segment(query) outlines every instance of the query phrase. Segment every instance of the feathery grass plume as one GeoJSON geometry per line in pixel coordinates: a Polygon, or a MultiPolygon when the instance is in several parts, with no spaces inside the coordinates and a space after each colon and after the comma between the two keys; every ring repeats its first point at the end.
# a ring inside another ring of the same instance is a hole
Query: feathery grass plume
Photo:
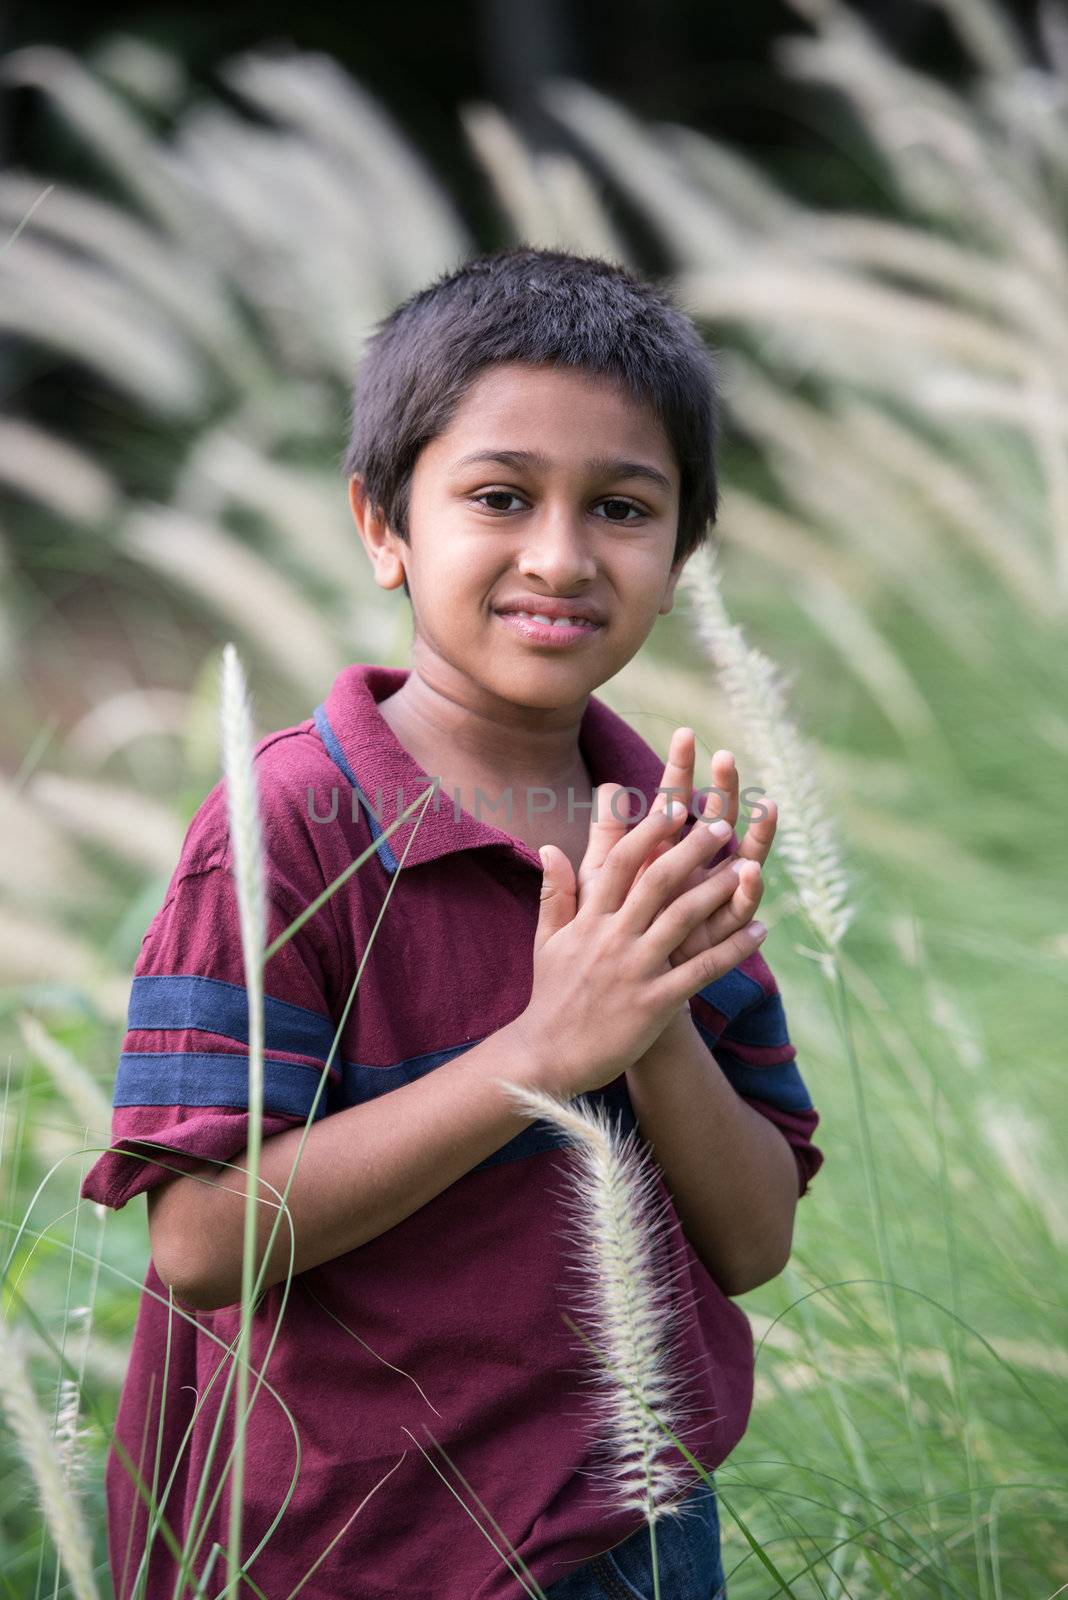
{"type": "Polygon", "coordinates": [[[171,805],[144,795],[135,788],[58,772],[38,771],[27,783],[27,797],[49,818],[62,826],[67,835],[85,840],[134,865],[166,876],[181,851],[183,832],[171,805]]]}
{"type": "Polygon", "coordinates": [[[75,1600],[99,1600],[93,1572],[92,1544],[79,1502],[64,1473],[63,1463],[33,1388],[16,1331],[0,1317],[0,1401],[23,1458],[35,1481],[43,1513],[75,1600]]]}
{"type": "Polygon", "coordinates": [[[171,508],[160,506],[132,512],[123,529],[123,547],[130,557],[180,585],[243,632],[256,649],[260,660],[272,661],[296,685],[317,690],[339,670],[341,652],[324,634],[319,610],[270,561],[218,525],[206,524],[171,508]]]}
{"type": "MultiPolygon", "coordinates": [[[[53,1425],[53,1438],[65,1481],[73,1491],[84,1481],[89,1467],[88,1443],[92,1437],[92,1429],[81,1427],[81,1400],[93,1326],[93,1306],[99,1269],[99,1247],[94,1260],[94,1273],[91,1302],[68,1311],[64,1325],[61,1352],[65,1353],[66,1342],[72,1323],[76,1325],[77,1339],[76,1376],[62,1376],[58,1385],[53,1425]]],[[[94,1208],[98,1214],[98,1243],[102,1242],[105,1208],[97,1204],[94,1208]]]]}
{"type": "Polygon", "coordinates": [[[79,769],[102,765],[118,752],[146,737],[164,737],[178,741],[184,735],[190,713],[191,697],[183,692],[161,688],[130,688],[106,696],[89,707],[67,733],[66,747],[79,764],[79,769]]]}
{"type": "Polygon", "coordinates": [[[175,481],[174,497],[177,509],[208,524],[224,525],[231,508],[256,515],[271,531],[273,543],[287,569],[302,583],[315,579],[326,583],[353,626],[352,637],[368,648],[388,648],[389,627],[381,623],[381,615],[369,606],[367,583],[352,558],[352,521],[333,475],[280,461],[271,449],[241,436],[229,419],[206,431],[192,447],[175,481]],[[363,631],[377,613],[380,626],[368,636],[363,631]]]}
{"type": "Polygon", "coordinates": [[[260,1156],[262,1140],[264,1047],[263,954],[266,942],[266,900],[264,888],[263,846],[256,779],[253,764],[252,722],[243,671],[234,645],[228,642],[223,650],[220,703],[221,738],[234,876],[238,905],[248,1007],[249,1052],[247,1169],[244,1229],[240,1330],[236,1348],[235,1427],[227,1566],[227,1592],[236,1587],[239,1578],[248,1401],[249,1360],[256,1247],[256,1215],[260,1156]]]}
{"type": "Polygon", "coordinates": [[[19,219],[11,234],[0,246],[0,256],[4,253],[18,238],[43,200],[49,197],[53,191],[54,186],[49,185],[42,191],[37,193],[31,205],[19,219]]]}
{"type": "Polygon", "coordinates": [[[71,1488],[84,1478],[86,1464],[84,1446],[89,1431],[80,1428],[81,1387],[77,1380],[64,1376],[59,1382],[53,1436],[64,1479],[71,1488]]]}
{"type": "Polygon", "coordinates": [[[105,888],[104,878],[80,853],[61,826],[32,804],[25,791],[25,779],[18,784],[12,779],[0,784],[0,889],[32,913],[39,914],[43,905],[63,899],[102,894],[105,888]]]}
{"type": "Polygon", "coordinates": [[[663,1268],[664,1237],[671,1210],[654,1196],[658,1170],[646,1150],[640,1150],[636,1128],[623,1138],[604,1106],[570,1103],[538,1089],[499,1080],[500,1085],[526,1113],[544,1119],[575,1140],[575,1158],[568,1175],[577,1270],[584,1284],[579,1298],[593,1325],[588,1333],[606,1365],[595,1370],[595,1409],[604,1435],[598,1438],[612,1510],[640,1509],[651,1527],[660,1516],[681,1512],[674,1499],[686,1482],[684,1464],[660,1424],[660,1419],[677,1434],[687,1410],[682,1399],[683,1371],[673,1366],[670,1346],[673,1329],[672,1280],[678,1274],[663,1268]]]}
{"type": "MultiPolygon", "coordinates": [[[[99,269],[127,284],[136,305],[143,298],[163,311],[170,323],[198,348],[209,366],[244,388],[254,385],[257,379],[269,380],[269,371],[260,352],[253,347],[208,260],[175,250],[175,241],[156,232],[147,222],[114,204],[57,183],[53,188],[49,204],[34,222],[35,238],[74,246],[99,269]]],[[[14,172],[0,175],[0,225],[29,198],[35,183],[14,172]]]]}
{"type": "Polygon", "coordinates": [[[114,485],[107,471],[76,447],[22,420],[0,417],[0,479],[17,491],[37,501],[59,516],[83,526],[93,526],[113,512],[117,503],[114,485]]]}
{"type": "Polygon", "coordinates": [[[465,136],[493,186],[516,239],[526,243],[602,255],[625,263],[628,254],[588,173],[572,158],[535,151],[522,142],[514,127],[494,105],[473,102],[458,109],[465,136]]]}
{"type": "Polygon", "coordinates": [[[827,816],[808,752],[798,729],[786,710],[786,685],[774,663],[760,651],[746,644],[741,627],[730,622],[721,594],[715,555],[705,550],[687,564],[681,576],[692,592],[696,630],[716,667],[724,694],[738,717],[764,789],[777,803],[779,815],[776,844],[808,920],[831,952],[838,946],[855,911],[845,903],[849,885],[839,857],[838,841],[827,816]]]}
{"type": "Polygon", "coordinates": [[[838,947],[855,911],[847,902],[848,880],[839,857],[838,842],[827,816],[805,744],[786,708],[786,686],[770,658],[745,643],[742,628],[730,623],[720,590],[715,552],[705,549],[683,569],[683,580],[692,589],[696,630],[714,662],[725,697],[737,715],[757,765],[760,780],[780,808],[776,842],[806,918],[825,948],[814,953],[832,990],[856,1103],[863,1168],[888,1317],[894,1332],[894,1354],[913,1443],[919,1459],[923,1459],[907,1369],[907,1341],[893,1290],[894,1268],[884,1208],[880,1200],[874,1142],[838,947]]]}
{"type": "Polygon", "coordinates": [[[89,941],[65,932],[55,918],[48,922],[22,912],[5,899],[0,924],[0,973],[5,984],[26,986],[26,1000],[32,1004],[35,988],[59,988],[69,995],[76,994],[90,999],[98,1011],[110,1019],[120,1021],[126,1017],[129,995],[129,977],[121,974],[113,967],[104,965],[100,953],[89,941]]]}
{"type": "MultiPolygon", "coordinates": [[[[733,352],[722,364],[733,412],[760,447],[782,497],[834,540],[836,560],[840,551],[852,553],[855,567],[861,561],[880,592],[889,584],[927,619],[932,630],[974,662],[975,640],[956,593],[959,561],[951,541],[931,538],[931,504],[914,481],[904,481],[892,465],[885,429],[878,429],[879,410],[868,413],[877,419],[872,445],[856,425],[855,401],[838,397],[818,405],[767,379],[754,362],[733,352]]],[[[1003,559],[992,558],[979,541],[971,540],[978,554],[999,571],[1019,566],[1022,574],[1010,587],[1024,601],[1049,590],[1043,563],[1028,558],[1024,548],[1007,549],[1003,559]]],[[[859,678],[868,666],[867,683],[870,689],[871,663],[866,652],[850,651],[846,664],[859,678]]],[[[841,649],[840,628],[834,627],[824,633],[831,647],[841,649]]],[[[998,543],[1005,545],[1003,526],[991,514],[998,543]]],[[[949,512],[939,509],[940,525],[950,527],[949,512]]]]}
{"type": "MultiPolygon", "coordinates": [[[[70,1309],[69,1297],[73,1279],[75,1259],[72,1250],[68,1271],[68,1298],[64,1318],[60,1348],[60,1363],[66,1363],[68,1341],[74,1328],[76,1341],[74,1376],[62,1375],[58,1386],[53,1423],[53,1436],[67,1483],[74,1490],[84,1480],[88,1462],[86,1446],[92,1432],[80,1426],[82,1393],[92,1336],[94,1311],[99,1278],[107,1210],[102,1204],[93,1203],[92,1207],[96,1220],[96,1244],[92,1258],[92,1270],[87,1303],[70,1309]]],[[[78,1238],[76,1221],[75,1242],[78,1238]]]]}
{"type": "Polygon", "coordinates": [[[47,1069],[59,1094],[70,1107],[79,1126],[88,1128],[91,1134],[107,1135],[111,1125],[112,1107],[106,1095],[75,1055],[52,1036],[32,1013],[20,1010],[15,1017],[26,1047],[47,1069]]]}
{"type": "MultiPolygon", "coordinates": [[[[364,213],[376,216],[376,248],[386,258],[394,289],[400,296],[423,285],[442,265],[470,254],[470,235],[456,208],[415,145],[407,139],[389,109],[324,52],[256,51],[232,58],[222,67],[223,78],[238,95],[274,123],[282,122],[289,140],[304,145],[321,177],[318,185],[321,202],[329,206],[328,177],[340,180],[343,194],[361,193],[364,213]]],[[[327,210],[321,239],[330,242],[341,234],[347,219],[331,219],[327,210]]],[[[305,247],[280,218],[274,223],[280,238],[288,233],[297,254],[307,257],[305,247]]],[[[255,137],[246,121],[241,130],[247,151],[255,137]]],[[[345,285],[343,298],[352,298],[352,283],[345,285]]],[[[277,158],[280,141],[275,141],[271,166],[277,158]]],[[[347,221],[357,237],[364,228],[347,221]]],[[[269,215],[261,200],[261,218],[269,215]]]]}
{"type": "Polygon", "coordinates": [[[1060,1249],[1068,1248],[1068,1186],[1060,1175],[1061,1169],[1046,1127],[1040,1118],[1021,1104],[1012,1102],[996,1094],[985,1094],[978,1099],[977,1116],[982,1138],[998,1158],[1005,1173],[1017,1190],[1042,1218],[1052,1241],[1060,1249]]]}
{"type": "Polygon", "coordinates": [[[16,251],[2,262],[3,293],[0,303],[0,328],[55,350],[79,350],[85,362],[103,378],[147,408],[151,416],[168,421],[197,414],[208,404],[206,363],[180,339],[156,306],[137,300],[129,288],[95,266],[64,255],[27,232],[16,251]]]}

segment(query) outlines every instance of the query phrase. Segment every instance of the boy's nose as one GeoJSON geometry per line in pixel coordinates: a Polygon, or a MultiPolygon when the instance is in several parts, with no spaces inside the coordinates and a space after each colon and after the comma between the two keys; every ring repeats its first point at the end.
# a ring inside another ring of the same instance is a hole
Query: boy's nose
{"type": "Polygon", "coordinates": [[[538,576],[558,592],[579,582],[597,576],[597,564],[589,545],[588,537],[579,516],[569,509],[550,511],[531,525],[517,564],[524,576],[538,576]]]}

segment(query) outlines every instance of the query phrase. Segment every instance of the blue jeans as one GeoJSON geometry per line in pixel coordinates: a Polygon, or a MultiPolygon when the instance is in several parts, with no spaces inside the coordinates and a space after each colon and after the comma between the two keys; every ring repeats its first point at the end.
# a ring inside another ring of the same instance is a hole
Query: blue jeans
{"type": "MultiPolygon", "coordinates": [[[[656,1525],[657,1562],[662,1600],[727,1600],[721,1556],[718,1508],[715,1489],[701,1482],[685,1501],[680,1513],[659,1518],[656,1525]]],[[[547,1600],[653,1600],[653,1583],[649,1529],[645,1523],[633,1535],[544,1589],[547,1600]]]]}

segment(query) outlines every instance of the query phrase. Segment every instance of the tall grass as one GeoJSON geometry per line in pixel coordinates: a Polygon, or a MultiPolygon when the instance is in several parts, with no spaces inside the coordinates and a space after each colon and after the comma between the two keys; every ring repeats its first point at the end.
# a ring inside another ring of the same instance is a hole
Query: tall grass
{"type": "Polygon", "coordinates": [[[77,1501],[63,1444],[53,1438],[36,1396],[14,1330],[0,1320],[0,1403],[24,1462],[36,1484],[43,1515],[53,1537],[76,1600],[98,1600],[91,1556],[91,1543],[81,1507],[77,1501]]]}
{"type": "MultiPolygon", "coordinates": [[[[1060,1286],[1068,1205],[1057,1157],[1065,1136],[1059,1001],[1068,950],[1061,818],[1068,742],[1063,625],[1067,580],[1064,157],[1068,58],[1059,11],[1040,10],[1041,58],[1030,60],[1006,13],[941,0],[973,67],[959,90],[928,79],[892,56],[856,14],[833,2],[806,7],[808,33],[783,38],[779,66],[796,84],[831,85],[855,119],[850,150],[884,186],[879,217],[804,202],[735,151],[682,126],[647,126],[585,84],[557,83],[548,100],[597,163],[530,152],[498,111],[464,108],[471,147],[516,237],[630,255],[614,198],[622,192],[658,233],[682,300],[708,326],[725,378],[723,584],[747,638],[786,673],[807,744],[795,777],[828,797],[863,910],[828,963],[783,847],[772,852],[761,914],[828,1162],[799,1208],[791,1267],[743,1301],[758,1340],[755,1405],[746,1437],[717,1473],[730,1597],[916,1595],[1049,1595],[1068,1582],[1063,1406],[1068,1343],[1060,1286]]],[[[405,658],[405,640],[360,561],[336,476],[348,387],[366,328],[406,292],[472,248],[454,207],[362,88],[323,58],[247,56],[232,64],[228,105],[185,101],[172,62],[148,49],[86,63],[43,47],[4,58],[6,80],[36,86],[105,167],[118,200],[78,191],[60,174],[0,174],[0,223],[18,238],[0,254],[0,319],[19,350],[74,364],[138,414],[138,436],[97,442],[93,425],[59,438],[28,415],[3,424],[0,477],[11,492],[0,656],[15,771],[0,799],[3,1012],[26,1019],[4,1058],[0,1199],[7,1241],[2,1310],[19,1324],[28,1381],[51,1399],[79,1368],[60,1352],[91,1292],[94,1252],[78,1240],[75,1179],[113,1069],[135,949],[164,884],[161,810],[182,825],[215,777],[217,643],[232,635],[251,664],[267,726],[305,717],[336,662],[405,658]],[[134,650],[109,660],[70,597],[86,579],[134,650]],[[123,850],[121,790],[158,807],[123,850]],[[61,717],[46,699],[44,660],[68,697],[61,717]]],[[[675,725],[694,726],[700,749],[736,748],[742,776],[788,806],[749,716],[695,633],[697,594],[602,694],[661,750],[675,725]]],[[[109,1216],[81,1387],[84,1536],[103,1587],[102,1464],[147,1250],[143,1215],[109,1216]]],[[[38,1596],[65,1583],[41,1563],[60,1545],[12,1431],[0,1444],[0,1562],[9,1594],[38,1596]]],[[[813,902],[843,932],[830,867],[813,902]]]]}
{"type": "Polygon", "coordinates": [[[622,1139],[603,1108],[586,1108],[523,1085],[501,1083],[510,1097],[525,1111],[550,1123],[574,1142],[568,1174],[572,1236],[580,1278],[579,1294],[595,1329],[592,1340],[603,1367],[595,1368],[594,1408],[600,1430],[595,1441],[603,1477],[599,1485],[610,1510],[633,1509],[644,1515],[649,1531],[655,1600],[661,1595],[655,1526],[660,1518],[679,1512],[674,1498],[683,1482],[679,1464],[669,1455],[669,1431],[681,1427],[685,1409],[685,1375],[673,1365],[671,1345],[674,1317],[671,1274],[666,1270],[661,1243],[670,1218],[664,1206],[655,1204],[656,1169],[647,1151],[640,1151],[634,1133],[622,1139]]]}
{"type": "Polygon", "coordinates": [[[240,1567],[247,1436],[249,1361],[253,1309],[259,1170],[262,1141],[264,1078],[264,953],[267,937],[262,831],[254,766],[251,715],[243,671],[232,643],[224,649],[220,701],[220,722],[228,817],[248,1008],[248,1129],[241,1288],[241,1320],[236,1352],[235,1441],[232,1475],[227,1576],[228,1590],[236,1590],[240,1567]]]}

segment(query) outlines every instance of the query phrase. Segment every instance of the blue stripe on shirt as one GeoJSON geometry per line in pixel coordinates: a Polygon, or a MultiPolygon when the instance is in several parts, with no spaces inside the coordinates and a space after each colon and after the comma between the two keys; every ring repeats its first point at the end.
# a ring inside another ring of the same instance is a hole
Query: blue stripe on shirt
{"type": "MultiPolygon", "coordinates": [[[[386,1067],[369,1066],[354,1062],[345,1062],[342,1067],[342,1101],[348,1105],[364,1103],[420,1078],[483,1041],[475,1039],[443,1050],[426,1053],[386,1067]]],[[[570,1145],[575,1141],[549,1122],[537,1120],[470,1170],[477,1171],[490,1166],[535,1154],[548,1149],[570,1145]]],[[[623,1136],[636,1126],[636,1121],[623,1078],[613,1087],[599,1090],[578,1098],[583,1103],[602,1102],[619,1119],[623,1136]]]]}
{"type": "Polygon", "coordinates": [[[802,1112],[812,1108],[811,1098],[795,1062],[764,1066],[751,1066],[731,1053],[724,1043],[722,1036],[716,1036],[697,1022],[699,1032],[734,1089],[741,1094],[765,1101],[770,1105],[789,1112],[802,1112]]]}
{"type": "MultiPolygon", "coordinates": [[[[758,1007],[765,998],[765,993],[760,983],[742,972],[736,967],[697,992],[692,999],[711,1007],[724,1016],[723,1032],[730,1027],[734,1019],[747,1010],[758,1007]]],[[[702,1032],[707,1036],[711,1030],[706,1023],[702,1023],[702,1032]]],[[[695,1022],[701,1009],[699,1005],[693,1009],[695,1022]]]]}
{"type": "Polygon", "coordinates": [[[320,705],[314,712],[314,721],[327,754],[343,774],[358,796],[367,813],[372,837],[380,842],[377,847],[378,856],[386,870],[393,874],[399,866],[388,839],[382,837],[383,831],[367,797],[360,786],[341,745],[327,717],[324,706],[320,705]]]}
{"type": "Polygon", "coordinates": [[[721,1036],[725,1043],[740,1044],[757,1048],[780,1048],[791,1043],[788,1032],[785,1014],[780,993],[762,995],[762,1000],[747,1008],[731,1019],[721,1036]]]}
{"type": "MultiPolygon", "coordinates": [[[[128,1028],[173,1031],[193,1029],[226,1037],[245,1044],[249,1042],[247,993],[243,986],[198,975],[137,976],[132,983],[128,1014],[128,1028]]],[[[330,1018],[287,1001],[264,996],[265,1049],[311,1056],[326,1062],[337,1030],[330,1018]]]]}
{"type": "MultiPolygon", "coordinates": [[[[126,1052],[120,1057],[113,1102],[116,1107],[161,1105],[216,1106],[248,1109],[248,1056],[237,1053],[177,1052],[126,1052]]],[[[407,1059],[390,1067],[368,1066],[353,1062],[343,1063],[341,1093],[321,1094],[315,1119],[330,1110],[367,1102],[422,1077],[482,1041],[473,1039],[457,1046],[407,1059]]],[[[307,1118],[319,1079],[314,1068],[265,1056],[264,1069],[264,1112],[307,1118]]],[[[551,1124],[539,1118],[470,1170],[478,1170],[575,1143],[573,1139],[551,1124]]],[[[578,1098],[585,1104],[599,1102],[609,1110],[624,1136],[637,1125],[623,1077],[616,1083],[578,1098]]]]}
{"type": "MultiPolygon", "coordinates": [[[[227,1107],[248,1109],[248,1056],[236,1053],[178,1052],[163,1053],[125,1052],[120,1056],[113,1098],[114,1107],[149,1106],[227,1107]]],[[[306,1118],[311,1107],[320,1077],[315,1068],[264,1056],[264,1112],[306,1118]]],[[[326,1112],[326,1092],[325,1088],[316,1110],[317,1118],[326,1112]]]]}

